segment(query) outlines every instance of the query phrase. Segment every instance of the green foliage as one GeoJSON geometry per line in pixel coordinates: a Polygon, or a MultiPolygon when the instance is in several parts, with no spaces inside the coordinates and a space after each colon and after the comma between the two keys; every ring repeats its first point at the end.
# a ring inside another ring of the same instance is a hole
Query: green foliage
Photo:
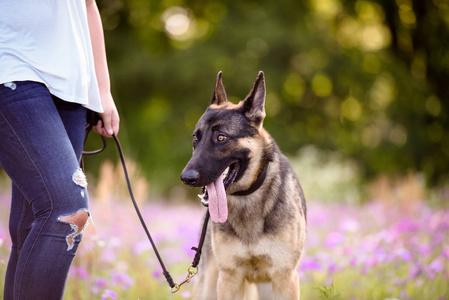
{"type": "Polygon", "coordinates": [[[323,299],[335,300],[340,297],[341,293],[337,292],[336,288],[335,287],[333,282],[330,286],[325,286],[317,287],[313,288],[318,291],[320,294],[320,298],[323,299]]]}
{"type": "Polygon", "coordinates": [[[122,124],[120,138],[125,141],[125,152],[139,162],[151,181],[163,190],[179,183],[179,176],[191,153],[191,133],[196,122],[210,101],[216,75],[221,69],[230,100],[236,102],[247,94],[259,70],[265,70],[267,86],[267,115],[265,126],[287,154],[294,154],[303,146],[312,144],[322,149],[334,150],[356,161],[365,179],[381,173],[398,174],[409,171],[423,172],[431,185],[443,183],[447,178],[449,163],[448,76],[449,65],[448,42],[449,12],[446,1],[388,1],[293,0],[263,1],[131,0],[102,0],[99,4],[106,32],[106,41],[114,95],[121,114],[122,124]]]}

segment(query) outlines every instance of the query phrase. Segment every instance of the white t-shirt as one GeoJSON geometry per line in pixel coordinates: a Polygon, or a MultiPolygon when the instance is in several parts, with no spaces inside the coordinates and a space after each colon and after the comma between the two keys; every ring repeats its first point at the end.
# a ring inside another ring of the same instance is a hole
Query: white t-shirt
{"type": "Polygon", "coordinates": [[[103,112],[95,70],[88,26],[85,0],[0,0],[0,83],[29,80],[44,83],[48,88],[50,93],[66,101],[79,103],[88,108],[97,112],[103,112]]]}

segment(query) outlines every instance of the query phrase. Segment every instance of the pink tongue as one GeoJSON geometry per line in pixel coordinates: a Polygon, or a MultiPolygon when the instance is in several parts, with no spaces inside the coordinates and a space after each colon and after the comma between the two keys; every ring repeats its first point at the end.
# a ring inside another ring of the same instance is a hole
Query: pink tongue
{"type": "Polygon", "coordinates": [[[212,219],[215,223],[224,223],[227,219],[228,213],[227,202],[224,185],[223,184],[223,175],[221,175],[216,181],[206,186],[208,192],[209,202],[209,209],[210,215],[212,219]]]}

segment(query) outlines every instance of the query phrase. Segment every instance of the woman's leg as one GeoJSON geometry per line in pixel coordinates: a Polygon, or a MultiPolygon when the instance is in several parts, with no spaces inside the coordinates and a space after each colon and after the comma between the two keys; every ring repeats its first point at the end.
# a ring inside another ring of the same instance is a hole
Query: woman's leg
{"type": "Polygon", "coordinates": [[[54,102],[65,129],[69,138],[79,164],[81,161],[84,142],[86,123],[86,109],[79,104],[66,102],[54,96],[52,96],[54,102]]]}
{"type": "Polygon", "coordinates": [[[10,227],[16,232],[11,231],[14,247],[11,258],[8,268],[5,290],[5,299],[62,299],[67,274],[89,214],[88,207],[87,183],[83,174],[79,167],[79,159],[84,132],[85,109],[81,108],[59,113],[51,96],[43,85],[31,82],[18,82],[16,90],[0,85],[0,156],[0,164],[13,181],[15,194],[24,196],[14,196],[11,214],[11,224],[18,224],[10,227]],[[29,225],[29,211],[34,221],[29,225]],[[16,200],[22,198],[22,203],[16,200]]]}
{"type": "Polygon", "coordinates": [[[19,188],[12,184],[12,193],[11,210],[9,224],[9,229],[12,241],[12,247],[5,278],[4,295],[4,300],[13,299],[14,281],[17,263],[21,247],[22,247],[23,243],[31,229],[32,224],[34,220],[34,215],[25,198],[19,188]]]}

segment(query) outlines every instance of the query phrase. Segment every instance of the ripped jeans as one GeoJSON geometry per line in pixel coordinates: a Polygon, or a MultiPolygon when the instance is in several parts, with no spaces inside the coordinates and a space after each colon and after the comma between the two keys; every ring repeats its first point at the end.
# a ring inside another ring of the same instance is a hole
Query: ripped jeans
{"type": "Polygon", "coordinates": [[[88,206],[87,183],[83,172],[79,169],[85,131],[86,109],[80,105],[63,101],[51,95],[45,85],[36,82],[25,81],[0,85],[0,165],[12,180],[12,201],[9,226],[12,240],[12,249],[5,278],[4,300],[47,299],[62,299],[68,272],[89,217],[88,206]]]}

